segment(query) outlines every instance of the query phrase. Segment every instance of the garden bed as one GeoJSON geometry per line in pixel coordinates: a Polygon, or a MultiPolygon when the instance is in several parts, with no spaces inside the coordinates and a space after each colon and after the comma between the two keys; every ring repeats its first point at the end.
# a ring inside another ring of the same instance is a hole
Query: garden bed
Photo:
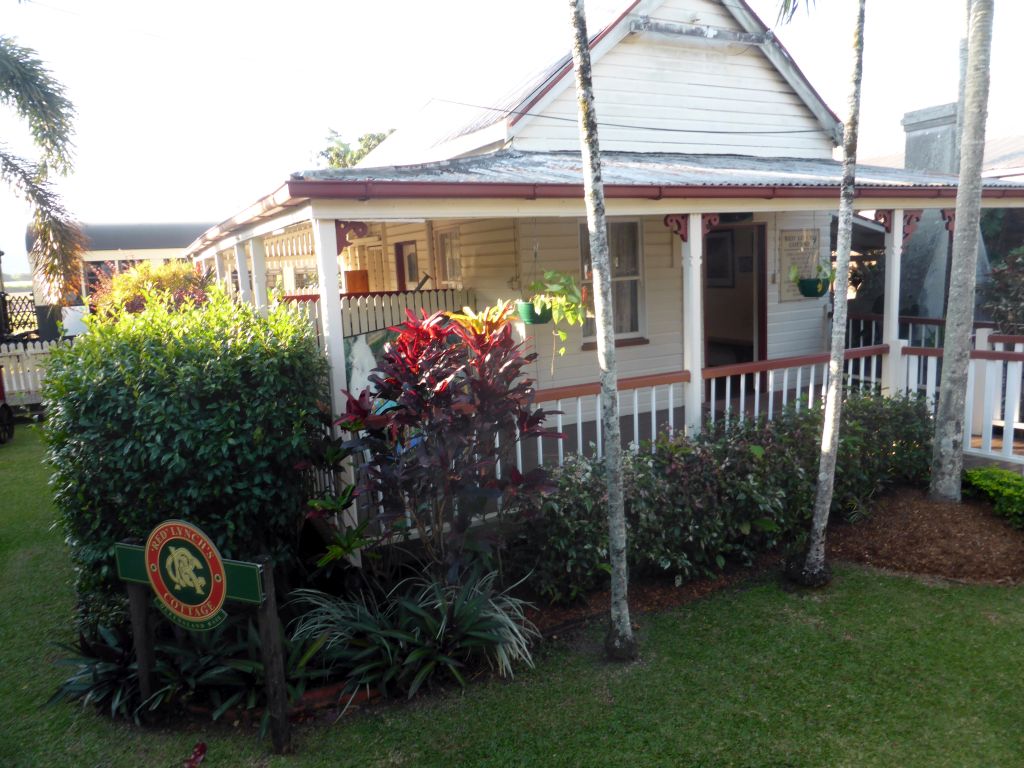
{"type": "Polygon", "coordinates": [[[830,555],[833,559],[850,561],[893,570],[974,582],[1013,584],[1024,582],[1024,535],[993,514],[991,504],[983,501],[965,499],[961,504],[928,500],[925,489],[901,488],[876,499],[871,517],[854,525],[836,526],[830,530],[830,555]]]}
{"type": "MultiPolygon", "coordinates": [[[[926,489],[898,488],[875,499],[869,518],[856,523],[831,525],[828,532],[829,558],[834,561],[847,561],[899,572],[959,580],[966,582],[1010,585],[1024,583],[1024,532],[1018,531],[993,514],[991,503],[967,498],[961,504],[928,500],[926,489]]],[[[767,552],[752,568],[732,567],[716,578],[697,579],[677,586],[670,580],[631,578],[629,592],[631,612],[635,616],[687,604],[749,578],[752,573],[781,568],[781,555],[767,552]]],[[[539,606],[528,616],[548,639],[608,613],[609,590],[600,590],[569,606],[539,606]]]]}

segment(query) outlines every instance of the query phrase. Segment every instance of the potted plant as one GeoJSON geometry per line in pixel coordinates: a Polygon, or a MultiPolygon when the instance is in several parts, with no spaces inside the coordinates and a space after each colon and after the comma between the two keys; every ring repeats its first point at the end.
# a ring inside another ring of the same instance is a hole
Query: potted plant
{"type": "Polygon", "coordinates": [[[789,278],[797,287],[803,297],[816,298],[824,295],[835,278],[835,268],[830,269],[820,262],[816,262],[815,274],[808,276],[801,276],[796,264],[791,265],[789,278]]]}
{"type": "Polygon", "coordinates": [[[560,356],[565,354],[566,331],[558,326],[562,324],[582,326],[587,315],[586,299],[584,293],[570,274],[554,270],[544,271],[542,279],[533,282],[529,288],[534,294],[529,300],[517,302],[517,311],[525,324],[542,324],[553,321],[556,327],[553,331],[552,377],[554,374],[554,361],[556,352],[560,356]]]}

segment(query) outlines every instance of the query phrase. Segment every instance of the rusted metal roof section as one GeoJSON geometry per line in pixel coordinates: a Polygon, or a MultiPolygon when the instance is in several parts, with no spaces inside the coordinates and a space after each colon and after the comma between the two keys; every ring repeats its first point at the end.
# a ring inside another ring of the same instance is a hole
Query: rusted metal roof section
{"type": "MultiPolygon", "coordinates": [[[[582,186],[582,166],[579,152],[528,152],[501,150],[490,154],[418,165],[392,167],[312,170],[293,174],[288,186],[291,196],[322,197],[333,187],[328,196],[348,197],[362,190],[362,197],[410,196],[401,189],[435,197],[438,187],[462,186],[461,192],[449,187],[451,197],[481,197],[481,185],[492,187],[496,197],[521,196],[574,197],[576,188],[582,186]]],[[[693,196],[714,197],[712,190],[760,190],[782,192],[787,189],[809,191],[839,188],[842,170],[840,162],[826,159],[768,158],[734,155],[602,152],[602,174],[608,196],[647,197],[651,188],[660,188],[672,196],[691,196],[687,194],[671,194],[668,190],[691,191],[693,196]]],[[[870,190],[934,193],[944,190],[955,191],[957,180],[955,176],[873,166],[857,166],[857,188],[863,194],[870,190]]],[[[985,189],[1004,189],[1024,192],[1024,184],[987,179],[985,189]]]]}

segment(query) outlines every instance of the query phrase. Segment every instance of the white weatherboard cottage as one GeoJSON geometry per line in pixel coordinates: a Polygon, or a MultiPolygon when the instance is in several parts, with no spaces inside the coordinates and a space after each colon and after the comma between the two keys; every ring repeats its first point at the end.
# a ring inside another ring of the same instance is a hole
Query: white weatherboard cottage
{"type": "MultiPolygon", "coordinates": [[[[627,440],[645,437],[665,423],[699,430],[703,419],[769,414],[789,399],[820,396],[828,338],[828,297],[804,298],[788,278],[791,263],[806,275],[830,259],[830,225],[838,206],[841,166],[832,157],[842,126],[781,45],[742,0],[639,0],[591,40],[592,58],[613,263],[620,388],[627,440]]],[[[214,266],[223,278],[236,268],[243,296],[265,304],[268,270],[281,273],[286,290],[300,289],[315,267],[319,288],[304,299],[317,318],[331,366],[336,410],[345,380],[342,338],[402,321],[404,306],[451,309],[528,296],[528,285],[546,269],[559,269],[589,281],[574,84],[568,55],[519,93],[489,109],[433,106],[411,127],[397,130],[355,169],[302,171],[237,215],[204,233],[187,249],[190,258],[214,266]]],[[[898,312],[899,254],[922,208],[953,209],[956,178],[887,168],[858,167],[858,208],[878,212],[887,256],[885,313],[876,338],[849,354],[849,371],[860,382],[881,384],[887,391],[934,386],[935,367],[901,348],[898,312]]],[[[522,327],[541,357],[535,372],[540,400],[559,403],[568,435],[561,453],[601,439],[592,421],[598,373],[590,330],[573,329],[553,380],[548,371],[549,326],[522,327]]],[[[990,179],[982,204],[994,207],[1024,207],[1024,185],[990,179]]]]}

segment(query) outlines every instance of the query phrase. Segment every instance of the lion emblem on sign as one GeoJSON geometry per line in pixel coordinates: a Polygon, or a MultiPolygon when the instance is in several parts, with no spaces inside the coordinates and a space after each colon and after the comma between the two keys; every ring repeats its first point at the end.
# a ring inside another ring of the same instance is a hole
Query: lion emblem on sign
{"type": "Polygon", "coordinates": [[[170,546],[168,550],[168,554],[165,564],[166,571],[171,580],[176,591],[188,588],[193,588],[198,595],[204,594],[206,583],[206,579],[195,572],[203,566],[201,562],[187,547],[176,547],[170,546]]]}

